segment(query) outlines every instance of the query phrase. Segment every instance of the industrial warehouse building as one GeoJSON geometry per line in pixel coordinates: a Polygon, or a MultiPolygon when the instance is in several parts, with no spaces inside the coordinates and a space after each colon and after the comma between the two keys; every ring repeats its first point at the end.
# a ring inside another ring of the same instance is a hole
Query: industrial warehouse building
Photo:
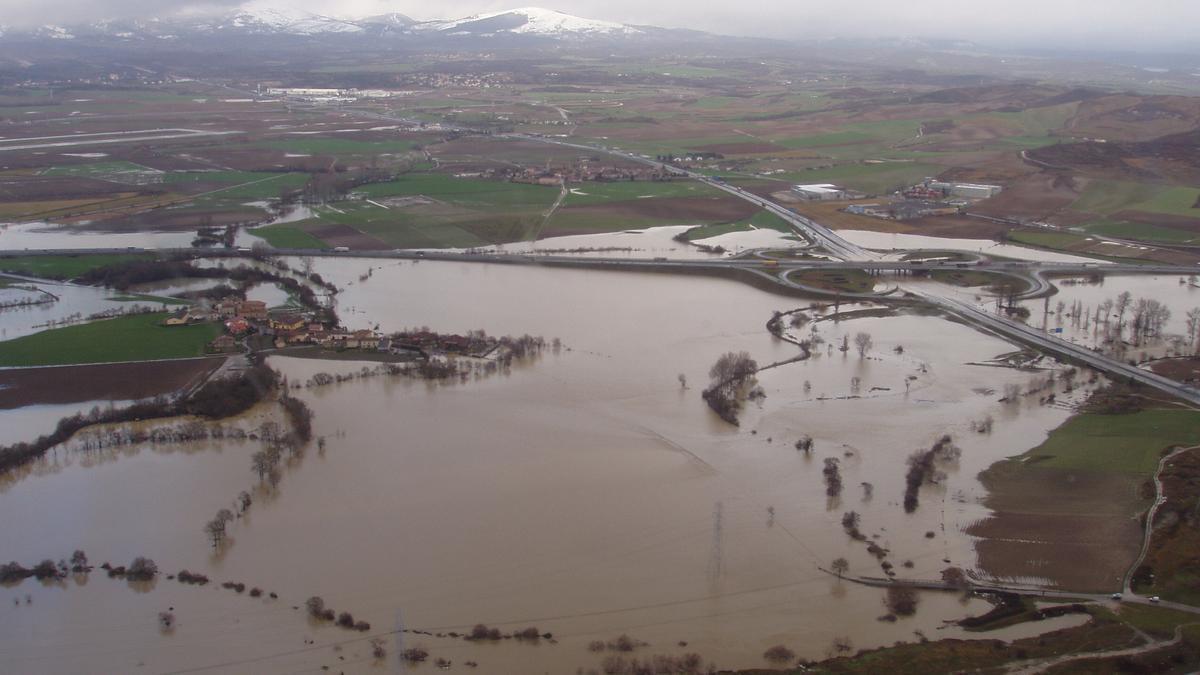
{"type": "Polygon", "coordinates": [[[932,180],[928,180],[925,184],[930,190],[938,190],[949,196],[961,197],[968,199],[986,199],[1002,192],[1002,186],[981,184],[961,183],[950,183],[932,180]]]}
{"type": "Polygon", "coordinates": [[[795,185],[792,189],[799,197],[808,200],[838,200],[848,198],[847,191],[840,187],[833,184],[824,183],[824,184],[795,185]]]}

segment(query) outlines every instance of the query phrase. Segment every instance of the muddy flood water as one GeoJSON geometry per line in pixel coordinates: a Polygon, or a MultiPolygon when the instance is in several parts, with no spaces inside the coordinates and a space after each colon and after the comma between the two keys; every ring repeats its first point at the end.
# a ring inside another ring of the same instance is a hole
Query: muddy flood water
{"type": "MultiPolygon", "coordinates": [[[[809,658],[824,657],[838,637],[858,648],[965,634],[942,623],[989,608],[949,593],[924,593],[915,616],[884,623],[883,591],[837,579],[819,569],[844,556],[853,575],[883,576],[879,563],[840,527],[844,511],[858,511],[863,533],[884,548],[899,577],[933,579],[947,566],[975,567],[973,543],[962,530],[986,515],[976,474],[994,461],[1032,448],[1069,416],[1067,396],[1055,406],[998,403],[1004,385],[1039,376],[982,364],[1014,347],[955,322],[913,314],[816,321],[817,333],[832,347],[858,332],[870,332],[875,345],[864,358],[819,344],[812,358],[760,373],[765,400],[747,405],[740,428],[721,422],[699,398],[711,365],[724,352],[745,350],[762,365],[794,358],[800,351],[765,330],[772,313],[809,304],[724,279],[420,261],[385,264],[362,282],[363,262],[318,259],[315,271],[345,288],[337,303],[344,323],[390,331],[410,327],[560,337],[566,348],[515,366],[508,375],[447,385],[379,377],[295,391],[314,409],[316,434],[327,437],[327,447],[287,461],[277,489],[257,487],[249,514],[229,525],[230,545],[215,553],[201,527],[258,480],[249,463],[257,442],[233,441],[122,449],[86,460],[66,453],[0,489],[0,557],[31,564],[84,548],[94,564],[151,556],[167,574],[186,568],[214,579],[204,588],[159,578],[150,588],[93,573],[85,580],[0,587],[0,655],[10,672],[286,672],[309,671],[386,672],[401,647],[419,646],[454,663],[449,672],[570,673],[598,666],[606,654],[589,651],[588,643],[627,634],[647,644],[633,655],[698,653],[721,668],[764,667],[763,650],[780,643],[809,658]],[[914,514],[903,510],[905,458],[950,433],[963,454],[941,485],[924,487],[914,514]],[[466,631],[479,622],[510,632],[534,625],[554,640],[471,643],[435,634],[466,631]],[[363,634],[306,619],[303,602],[313,594],[373,626],[363,634]],[[827,497],[821,469],[826,458],[837,458],[845,488],[839,498],[827,497]],[[277,593],[279,599],[255,598],[218,587],[226,579],[277,593]],[[379,634],[387,640],[389,660],[375,661],[366,640],[379,634]],[[160,631],[157,615],[171,607],[178,620],[171,632],[160,631]],[[811,457],[792,447],[805,433],[815,440],[811,457]],[[971,423],[992,416],[992,434],[975,433],[971,423]]],[[[355,371],[359,363],[272,357],[270,363],[298,383],[316,374],[355,371]]]]}

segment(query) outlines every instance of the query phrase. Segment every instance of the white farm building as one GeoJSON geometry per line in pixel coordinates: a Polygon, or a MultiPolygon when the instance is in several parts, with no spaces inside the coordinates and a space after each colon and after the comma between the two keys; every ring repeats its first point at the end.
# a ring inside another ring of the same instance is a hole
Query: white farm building
{"type": "Polygon", "coordinates": [[[836,200],[848,198],[846,190],[834,184],[823,183],[821,184],[816,184],[796,185],[792,187],[792,191],[802,198],[808,200],[836,200]]]}

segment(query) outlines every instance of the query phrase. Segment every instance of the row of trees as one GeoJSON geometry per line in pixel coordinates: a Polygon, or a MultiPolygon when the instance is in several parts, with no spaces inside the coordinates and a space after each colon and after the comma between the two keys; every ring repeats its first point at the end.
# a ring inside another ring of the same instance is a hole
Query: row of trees
{"type": "Polygon", "coordinates": [[[278,374],[261,362],[256,362],[237,376],[209,381],[188,399],[174,402],[161,396],[150,401],[135,403],[124,408],[102,410],[94,407],[87,415],[81,413],[60,419],[54,431],[31,442],[23,442],[0,447],[0,473],[12,470],[44,455],[52,448],[66,441],[86,427],[99,424],[114,424],[160,418],[192,415],[214,419],[229,417],[245,411],[265,398],[278,384],[278,374]]]}
{"type": "MultiPolygon", "coordinates": [[[[1096,334],[1103,330],[1105,341],[1115,344],[1118,353],[1122,350],[1121,345],[1127,340],[1137,346],[1144,344],[1148,339],[1162,337],[1166,326],[1172,315],[1170,308],[1156,298],[1134,298],[1130,292],[1125,291],[1113,298],[1108,298],[1092,307],[1087,307],[1080,301],[1074,301],[1069,305],[1060,300],[1054,308],[1060,324],[1066,319],[1073,327],[1087,330],[1090,326],[1096,334]]],[[[1186,335],[1182,337],[1192,352],[1200,352],[1200,307],[1187,311],[1186,335]]],[[[1045,313],[1050,314],[1049,298],[1046,299],[1045,313]]]]}
{"type": "Polygon", "coordinates": [[[945,479],[945,474],[938,467],[939,463],[957,460],[961,453],[961,449],[954,445],[952,438],[948,435],[943,435],[930,449],[916,451],[907,460],[909,468],[905,477],[906,486],[904,498],[904,510],[910,514],[915,511],[919,504],[919,490],[922,485],[938,483],[945,479]]]}

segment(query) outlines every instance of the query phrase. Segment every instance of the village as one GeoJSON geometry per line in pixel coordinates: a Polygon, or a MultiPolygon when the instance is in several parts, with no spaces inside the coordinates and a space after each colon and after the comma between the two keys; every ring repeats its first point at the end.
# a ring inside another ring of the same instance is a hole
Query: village
{"type": "Polygon", "coordinates": [[[468,336],[436,333],[426,328],[402,331],[386,335],[370,329],[349,330],[317,318],[314,312],[297,311],[293,308],[276,311],[269,310],[265,302],[256,300],[227,299],[208,306],[200,305],[180,310],[165,319],[163,325],[168,327],[220,321],[225,331],[208,344],[207,351],[216,354],[229,354],[241,351],[261,351],[306,348],[318,350],[316,356],[349,353],[372,360],[403,361],[427,360],[439,356],[462,356],[476,358],[496,357],[498,350],[511,353],[512,340],[491,337],[482,331],[473,331],[468,336]]]}

